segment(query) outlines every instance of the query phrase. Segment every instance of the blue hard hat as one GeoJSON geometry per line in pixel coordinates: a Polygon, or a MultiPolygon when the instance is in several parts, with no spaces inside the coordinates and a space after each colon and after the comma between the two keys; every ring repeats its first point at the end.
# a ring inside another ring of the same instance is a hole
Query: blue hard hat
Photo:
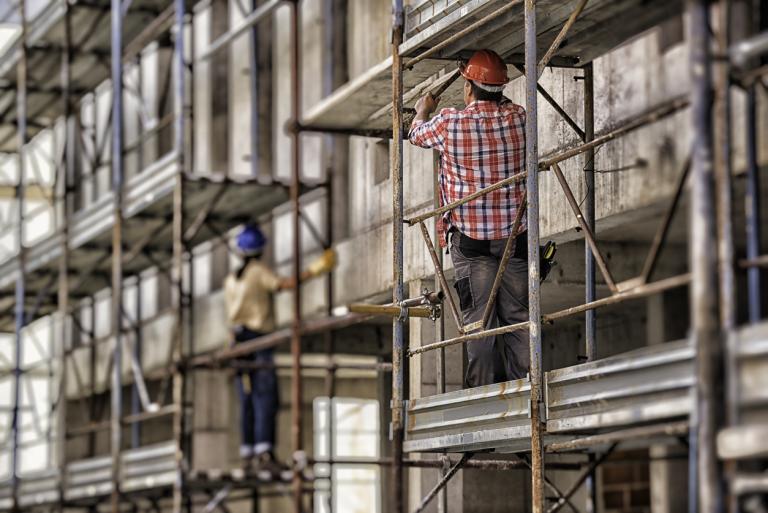
{"type": "Polygon", "coordinates": [[[261,252],[268,241],[258,226],[254,224],[247,224],[238,235],[236,240],[239,251],[246,256],[253,255],[261,252]]]}

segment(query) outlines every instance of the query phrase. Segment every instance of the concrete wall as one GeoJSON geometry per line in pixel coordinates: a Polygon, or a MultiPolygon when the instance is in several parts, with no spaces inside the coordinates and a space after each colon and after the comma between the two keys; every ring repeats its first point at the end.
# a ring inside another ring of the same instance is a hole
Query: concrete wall
{"type": "MultiPolygon", "coordinates": [[[[282,6],[271,19],[274,43],[259,50],[263,59],[272,58],[273,68],[261,71],[260,85],[268,82],[275,94],[268,105],[262,104],[262,134],[259,156],[251,155],[250,136],[249,42],[245,35],[211,61],[196,63],[194,78],[195,136],[194,170],[202,175],[215,172],[249,176],[253,157],[277,181],[289,180],[292,142],[283,129],[290,116],[289,6],[282,6]]],[[[389,143],[354,136],[348,144],[347,195],[330,200],[322,189],[304,195],[303,210],[326,238],[328,221],[338,209],[348,214],[347,236],[335,241],[340,263],[330,278],[311,281],[304,288],[304,313],[318,316],[327,309],[326,296],[331,286],[335,306],[367,298],[386,296],[392,285],[392,182],[389,170],[389,143]]],[[[627,280],[638,273],[647,247],[648,220],[656,216],[674,186],[689,145],[688,113],[683,112],[603,146],[595,156],[598,236],[611,235],[600,244],[617,278],[627,280]],[[646,165],[610,172],[636,164],[640,158],[646,165]]],[[[656,29],[594,62],[596,131],[602,133],[649,108],[688,91],[687,50],[683,43],[662,50],[656,29]]],[[[540,177],[541,235],[561,242],[560,264],[542,290],[545,311],[582,301],[583,251],[576,223],[551,172],[540,177]]],[[[236,411],[231,382],[223,373],[201,373],[196,379],[195,466],[230,466],[236,463],[236,411]]],[[[234,260],[220,247],[199,247],[196,256],[194,332],[196,351],[214,350],[227,342],[220,282],[225,270],[234,260]]],[[[348,75],[353,79],[389,55],[390,0],[349,0],[346,21],[348,75]]],[[[326,52],[329,35],[340,23],[330,18],[326,0],[302,1],[302,111],[306,111],[328,93],[333,63],[326,52]]],[[[513,475],[461,472],[447,492],[453,511],[526,511],[528,500],[510,501],[510,495],[523,498],[528,492],[528,474],[522,471],[513,475]]],[[[165,366],[171,330],[168,283],[149,270],[139,291],[127,281],[126,309],[136,317],[136,297],[141,300],[144,346],[142,364],[148,373],[165,366]]],[[[684,335],[686,324],[678,316],[673,328],[645,335],[660,324],[642,301],[600,312],[598,319],[598,352],[602,357],[643,345],[651,338],[659,342],[684,335]]],[[[106,392],[110,344],[108,290],[96,296],[94,330],[99,341],[94,380],[84,372],[91,354],[86,346],[77,350],[71,368],[66,395],[73,401],[91,388],[106,392]]],[[[407,216],[432,208],[433,154],[407,145],[405,152],[405,207],[407,216]]],[[[544,327],[545,369],[575,364],[583,353],[583,330],[580,319],[544,327]]],[[[171,56],[169,49],[148,48],[141,61],[147,126],[164,116],[160,104],[171,56]]],[[[228,26],[232,27],[244,18],[234,1],[217,1],[195,13],[195,46],[199,52],[228,26]]],[[[583,124],[583,96],[577,70],[546,70],[541,83],[578,123],[583,124]]],[[[425,285],[431,287],[432,266],[417,228],[406,228],[405,279],[413,296],[425,285]]],[[[263,221],[273,242],[270,257],[280,273],[287,274],[292,256],[291,211],[282,205],[263,221]]],[[[545,156],[576,142],[575,134],[543,99],[539,98],[539,145],[545,156]]],[[[303,179],[314,184],[328,177],[329,146],[320,135],[302,135],[303,179]]],[[[410,398],[435,394],[435,354],[410,360],[410,398]]],[[[108,101],[106,84],[82,104],[83,120],[91,124],[96,144],[104,139],[108,101]]],[[[101,165],[82,186],[82,206],[90,205],[109,190],[108,169],[101,165]]],[[[339,394],[376,398],[380,387],[370,375],[340,380],[339,394]]],[[[659,273],[668,275],[686,268],[685,244],[679,239],[664,255],[659,273]]],[[[462,385],[463,351],[456,346],[446,351],[448,390],[462,385]]],[[[414,504],[436,480],[436,471],[411,470],[410,501],[414,504]]],[[[577,199],[587,194],[581,176],[584,158],[573,158],[562,166],[577,199]]],[[[434,340],[434,327],[429,322],[411,320],[408,332],[411,347],[434,340]]],[[[169,149],[166,130],[141,146],[147,163],[169,149]]],[[[651,495],[671,511],[680,506],[661,482],[651,481],[651,495]]],[[[300,233],[305,263],[318,254],[320,246],[305,225],[300,233]]],[[[323,389],[320,376],[307,380],[304,413],[311,418],[311,399],[323,389]]],[[[290,293],[280,293],[276,299],[279,323],[290,323],[290,293]]],[[[507,96],[524,104],[524,83],[519,78],[508,86],[507,96]]],[[[738,173],[743,165],[743,137],[738,129],[734,141],[734,159],[738,173]]],[[[734,91],[734,126],[742,126],[744,97],[734,91]]],[[[760,134],[768,121],[766,91],[760,91],[760,134]]],[[[552,478],[564,489],[573,478],[571,473],[555,473],[552,478]]],[[[148,431],[147,439],[160,439],[167,434],[167,426],[148,431]]],[[[280,432],[288,432],[288,413],[283,408],[279,420],[280,432]]],[[[136,134],[138,118],[130,117],[127,127],[129,138],[136,134]]],[[[685,310],[685,300],[678,297],[671,303],[677,313],[685,310]]],[[[70,448],[73,456],[83,456],[85,449],[78,441],[70,448]]],[[[305,424],[305,443],[311,453],[311,423],[305,424]]],[[[139,162],[132,155],[128,173],[139,173],[139,162]]],[[[447,315],[446,335],[456,334],[456,328],[447,315]]],[[[99,435],[97,451],[106,451],[108,440],[99,435]]],[[[768,162],[768,146],[761,146],[760,162],[768,162]]],[[[122,372],[127,383],[132,381],[127,360],[122,372]]],[[[282,457],[289,456],[285,438],[278,449],[282,457]]],[[[80,320],[90,328],[88,307],[80,320]]],[[[658,472],[675,472],[674,467],[658,466],[658,472]]],[[[281,386],[286,392],[290,386],[283,375],[281,386]]],[[[132,99],[127,106],[139,108],[132,99]]]]}

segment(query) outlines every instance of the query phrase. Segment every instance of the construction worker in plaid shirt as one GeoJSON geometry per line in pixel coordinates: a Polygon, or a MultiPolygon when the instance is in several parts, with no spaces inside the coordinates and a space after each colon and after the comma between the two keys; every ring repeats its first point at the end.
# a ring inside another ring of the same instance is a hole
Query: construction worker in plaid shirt
{"type": "MultiPolygon", "coordinates": [[[[437,105],[437,100],[429,93],[416,103],[416,114],[409,132],[409,141],[419,147],[437,149],[441,154],[439,180],[442,205],[453,202],[503,179],[525,171],[525,109],[503,97],[503,89],[508,80],[506,65],[494,51],[480,50],[459,70],[464,78],[464,109],[445,108],[429,120],[437,105]]],[[[482,320],[507,239],[511,232],[516,214],[524,201],[525,185],[523,180],[448,211],[440,221],[441,246],[449,245],[455,271],[455,284],[465,325],[482,320]]],[[[467,388],[526,377],[530,364],[527,329],[498,336],[474,340],[467,342],[468,364],[465,379],[467,388]]],[[[528,321],[527,250],[526,222],[523,216],[514,243],[514,249],[505,271],[488,327],[513,324],[528,321]]]]}

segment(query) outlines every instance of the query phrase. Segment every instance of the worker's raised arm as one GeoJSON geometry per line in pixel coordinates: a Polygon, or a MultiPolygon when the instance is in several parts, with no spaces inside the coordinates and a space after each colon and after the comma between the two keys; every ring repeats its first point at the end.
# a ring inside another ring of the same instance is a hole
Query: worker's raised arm
{"type": "Polygon", "coordinates": [[[438,100],[433,97],[429,92],[424,97],[420,98],[415,107],[416,115],[409,131],[409,141],[415,145],[424,148],[431,148],[442,150],[446,132],[446,125],[445,120],[441,112],[431,119],[428,118],[437,107],[438,100]]]}
{"type": "MultiPolygon", "coordinates": [[[[311,263],[301,274],[299,278],[302,282],[329,272],[336,266],[336,252],[332,249],[326,249],[321,256],[311,263]]],[[[294,288],[296,285],[292,276],[287,278],[278,278],[279,282],[278,290],[284,290],[294,288]]]]}

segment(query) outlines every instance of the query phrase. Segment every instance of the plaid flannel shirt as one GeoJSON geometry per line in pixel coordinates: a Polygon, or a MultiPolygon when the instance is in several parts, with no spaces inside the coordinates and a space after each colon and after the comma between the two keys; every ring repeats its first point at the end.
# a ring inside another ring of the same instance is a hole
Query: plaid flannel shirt
{"type": "MultiPolygon", "coordinates": [[[[488,101],[474,101],[463,110],[445,108],[429,121],[413,121],[409,133],[409,141],[418,147],[438,149],[441,154],[439,179],[441,206],[455,201],[506,178],[524,171],[525,163],[525,128],[526,114],[523,107],[506,100],[499,104],[488,101]]],[[[445,246],[447,230],[453,226],[463,234],[478,240],[494,240],[508,237],[525,192],[525,181],[523,180],[478,198],[445,213],[439,226],[441,246],[445,246]]],[[[524,215],[520,226],[524,231],[526,221],[524,215]]]]}

